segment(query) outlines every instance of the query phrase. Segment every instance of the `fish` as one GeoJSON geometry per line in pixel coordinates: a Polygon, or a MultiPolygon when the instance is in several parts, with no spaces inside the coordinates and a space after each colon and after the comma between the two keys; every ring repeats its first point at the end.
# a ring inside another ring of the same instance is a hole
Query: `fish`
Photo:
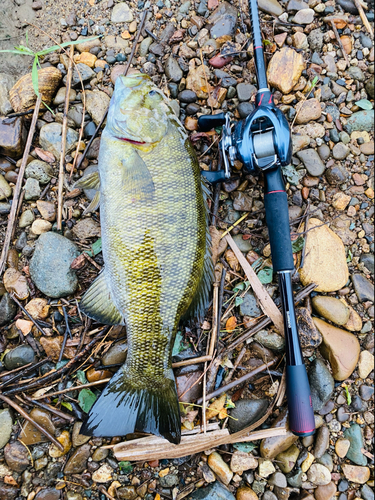
{"type": "Polygon", "coordinates": [[[172,368],[172,350],[180,320],[201,317],[208,303],[212,281],[213,268],[208,227],[207,190],[202,181],[198,161],[185,130],[162,91],[158,89],[147,75],[141,73],[117,78],[113,95],[110,102],[106,125],[102,133],[98,161],[98,171],[77,182],[75,186],[98,189],[98,194],[91,204],[90,211],[100,203],[100,214],[104,268],[83,296],[79,307],[84,314],[101,323],[112,325],[125,325],[128,339],[128,352],[126,362],[111,379],[91,409],[80,433],[101,437],[124,436],[138,431],[162,437],[177,445],[181,439],[181,419],[175,379],[172,368]]]}

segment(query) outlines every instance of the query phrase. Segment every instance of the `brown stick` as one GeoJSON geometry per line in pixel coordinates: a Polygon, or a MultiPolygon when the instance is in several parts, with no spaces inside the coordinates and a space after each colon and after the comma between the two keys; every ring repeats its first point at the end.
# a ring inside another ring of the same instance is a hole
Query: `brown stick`
{"type": "Polygon", "coordinates": [[[235,363],[233,367],[224,381],[226,385],[227,384],[228,384],[232,378],[237,368],[247,351],[247,347],[243,347],[237,358],[235,363]]]}
{"type": "Polygon", "coordinates": [[[365,26],[371,37],[372,38],[374,38],[374,34],[371,26],[367,18],[363,8],[359,0],[354,0],[354,2],[358,10],[363,23],[365,26]]]}
{"type": "Polygon", "coordinates": [[[1,394],[0,395],[0,399],[16,410],[21,416],[27,420],[38,430],[50,440],[56,446],[62,451],[64,449],[62,444],[53,436],[45,429],[41,426],[35,421],[16,403],[9,398],[1,394]]]}
{"type": "Polygon", "coordinates": [[[2,251],[0,259],[0,277],[4,269],[5,264],[10,246],[13,230],[16,220],[16,216],[21,189],[28,157],[30,150],[41,103],[41,93],[36,101],[32,119],[27,139],[16,184],[14,191],[12,204],[2,251]]]}
{"type": "MultiPolygon", "coordinates": [[[[256,325],[250,329],[246,331],[239,337],[229,346],[227,348],[228,353],[231,351],[254,335],[258,332],[263,329],[267,326],[272,323],[271,319],[267,317],[262,320],[256,325]]],[[[315,289],[317,285],[314,282],[306,287],[296,294],[295,299],[295,304],[297,304],[306,297],[310,295],[311,292],[315,289]]]]}
{"type": "Polygon", "coordinates": [[[74,44],[70,48],[68,72],[67,73],[66,90],[63,119],[62,124],[62,135],[60,155],[59,171],[58,186],[58,199],[57,222],[57,229],[60,231],[62,227],[62,218],[63,198],[64,178],[64,174],[66,143],[67,136],[68,122],[69,101],[72,77],[73,60],[74,50],[74,44]]]}
{"type": "Polygon", "coordinates": [[[264,313],[272,320],[280,334],[284,336],[284,326],[282,314],[277,307],[260,281],[251,265],[248,262],[229,233],[226,237],[228,243],[235,254],[249,281],[264,313]]]}
{"type": "Polygon", "coordinates": [[[46,393],[43,395],[34,397],[33,399],[36,400],[43,399],[49,397],[51,397],[63,394],[77,390],[86,388],[103,384],[108,382],[112,379],[110,378],[106,378],[104,379],[77,386],[66,388],[62,390],[53,392],[51,393],[46,393]]]}
{"type": "Polygon", "coordinates": [[[335,21],[331,21],[331,26],[342,53],[344,57],[348,67],[350,66],[350,62],[348,58],[348,55],[345,50],[339,35],[338,31],[334,22],[335,21]]]}
{"type": "Polygon", "coordinates": [[[176,368],[184,366],[189,366],[194,364],[203,363],[207,362],[212,360],[212,356],[206,355],[208,356],[203,356],[195,358],[193,358],[177,362],[172,364],[172,368],[176,368]]]}
{"type": "Polygon", "coordinates": [[[42,335],[46,335],[46,333],[42,328],[36,321],[28,312],[22,305],[15,296],[14,294],[10,293],[10,295],[13,301],[19,306],[22,311],[30,320],[39,331],[42,335]]]}
{"type": "MultiPolygon", "coordinates": [[[[209,400],[216,397],[224,392],[228,391],[235,387],[239,385],[256,375],[273,366],[279,359],[275,359],[271,361],[260,366],[248,373],[236,380],[226,385],[219,388],[206,396],[207,400],[209,400]]],[[[197,400],[197,404],[202,404],[202,398],[197,400]]]]}
{"type": "MultiPolygon", "coordinates": [[[[25,395],[22,396],[26,399],[26,401],[35,406],[37,406],[50,412],[70,422],[70,423],[74,423],[76,419],[72,416],[67,414],[56,408],[46,403],[43,403],[35,400],[25,395]]],[[[18,394],[16,397],[19,398],[18,394]]]]}

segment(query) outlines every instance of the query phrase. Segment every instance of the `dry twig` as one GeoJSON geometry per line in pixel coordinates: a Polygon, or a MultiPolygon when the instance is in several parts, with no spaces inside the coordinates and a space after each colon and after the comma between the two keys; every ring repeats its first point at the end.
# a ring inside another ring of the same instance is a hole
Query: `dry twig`
{"type": "Polygon", "coordinates": [[[374,34],[371,26],[367,18],[360,0],[354,0],[354,2],[358,10],[363,23],[365,26],[371,37],[372,38],[374,38],[374,34]]]}

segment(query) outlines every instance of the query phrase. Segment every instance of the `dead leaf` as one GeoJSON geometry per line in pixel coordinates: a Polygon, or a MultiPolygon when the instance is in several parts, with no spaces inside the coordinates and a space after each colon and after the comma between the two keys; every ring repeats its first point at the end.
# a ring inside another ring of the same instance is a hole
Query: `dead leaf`
{"type": "Polygon", "coordinates": [[[54,163],[55,161],[54,155],[51,153],[47,151],[45,151],[40,148],[36,147],[35,150],[35,152],[40,159],[49,163],[54,163]]]}
{"type": "Polygon", "coordinates": [[[81,269],[85,264],[86,260],[84,254],[82,254],[80,255],[74,259],[70,267],[73,269],[81,269]]]}
{"type": "Polygon", "coordinates": [[[225,238],[222,238],[223,230],[219,230],[214,226],[210,226],[209,231],[210,231],[211,239],[211,247],[212,257],[214,264],[216,264],[218,257],[223,254],[227,247],[227,242],[225,238]]]}
{"type": "Polygon", "coordinates": [[[226,394],[223,394],[217,399],[207,408],[206,415],[206,419],[207,421],[219,415],[219,413],[223,410],[226,400],[226,394]]]}
{"type": "Polygon", "coordinates": [[[4,285],[8,293],[14,293],[19,300],[25,300],[29,295],[29,291],[26,277],[17,270],[13,268],[10,268],[5,271],[3,279],[4,285]]]}
{"type": "Polygon", "coordinates": [[[226,331],[229,333],[233,332],[237,326],[237,318],[234,316],[232,316],[227,320],[226,325],[226,331]]]}
{"type": "Polygon", "coordinates": [[[350,36],[344,35],[345,36],[341,36],[340,39],[344,48],[345,52],[349,55],[351,53],[352,49],[352,41],[350,36]]]}
{"type": "Polygon", "coordinates": [[[225,253],[225,258],[232,270],[238,272],[240,269],[240,265],[238,260],[236,256],[232,250],[231,249],[227,249],[225,253]]]}
{"type": "Polygon", "coordinates": [[[33,326],[33,324],[31,321],[20,319],[19,318],[16,322],[16,327],[21,331],[24,336],[28,335],[31,331],[33,326]]]}
{"type": "Polygon", "coordinates": [[[33,299],[26,305],[25,309],[34,319],[38,320],[42,320],[48,317],[50,307],[47,300],[42,298],[35,298],[37,299],[33,299]]]}

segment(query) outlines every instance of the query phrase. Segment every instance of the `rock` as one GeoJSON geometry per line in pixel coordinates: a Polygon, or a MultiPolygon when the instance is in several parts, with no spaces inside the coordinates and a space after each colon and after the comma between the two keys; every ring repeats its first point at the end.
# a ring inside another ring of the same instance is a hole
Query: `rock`
{"type": "MultiPolygon", "coordinates": [[[[58,123],[54,122],[43,125],[40,131],[40,144],[43,149],[50,152],[58,159],[60,155],[62,134],[62,125],[58,123]]],[[[78,132],[68,127],[67,131],[66,144],[66,155],[73,150],[78,140],[78,132]]]]}
{"type": "MultiPolygon", "coordinates": [[[[85,82],[91,79],[95,76],[95,72],[87,65],[83,63],[80,62],[75,65],[73,69],[72,80],[72,88],[81,84],[81,78],[83,82],[85,82]]],[[[66,75],[63,80],[63,81],[66,86],[66,75]]]]}
{"type": "Polygon", "coordinates": [[[367,92],[371,99],[374,99],[374,76],[373,76],[368,80],[367,81],[365,85],[366,92],[367,92]]]}
{"type": "Polygon", "coordinates": [[[329,430],[326,426],[322,426],[318,431],[317,434],[316,441],[313,454],[314,454],[314,457],[318,459],[322,457],[328,448],[329,446],[329,442],[330,434],[329,430]]]}
{"type": "MultiPolygon", "coordinates": [[[[287,410],[282,411],[273,424],[273,427],[286,427],[287,431],[285,435],[268,438],[261,440],[260,450],[261,456],[271,460],[281,453],[289,448],[297,441],[298,437],[293,434],[289,431],[289,427],[288,416],[287,410]]],[[[257,420],[261,415],[257,416],[257,420]]]]}
{"type": "Polygon", "coordinates": [[[56,298],[62,297],[73,293],[76,289],[78,282],[75,272],[70,267],[71,263],[80,253],[77,248],[71,241],[56,233],[48,232],[40,236],[36,244],[34,253],[30,263],[30,274],[33,281],[40,291],[49,297],[56,298]]]}
{"type": "Polygon", "coordinates": [[[91,446],[88,444],[84,444],[75,450],[67,462],[64,468],[64,474],[80,474],[85,470],[87,465],[87,461],[90,456],[91,450],[91,446]]]}
{"type": "Polygon", "coordinates": [[[251,211],[251,210],[253,203],[253,198],[249,195],[246,193],[240,191],[236,191],[233,195],[233,207],[235,210],[242,211],[251,211]]]}
{"type": "Polygon", "coordinates": [[[332,369],[334,379],[340,381],[347,379],[353,373],[358,361],[360,353],[360,346],[356,337],[351,333],[333,326],[315,317],[314,319],[315,324],[323,337],[323,342],[320,347],[320,350],[324,358],[328,360],[332,369]]]}
{"type": "Polygon", "coordinates": [[[55,203],[49,201],[39,200],[37,202],[37,207],[44,220],[51,222],[55,221],[56,215],[56,207],[55,203]]]}
{"type": "Polygon", "coordinates": [[[14,84],[14,76],[4,73],[0,73],[0,116],[4,116],[12,112],[12,107],[9,98],[9,92],[14,84]]]}
{"type": "Polygon", "coordinates": [[[87,443],[91,438],[90,436],[86,436],[82,434],[80,434],[80,430],[83,424],[83,422],[76,422],[73,427],[72,438],[72,442],[74,447],[76,447],[81,446],[87,443]]]}
{"type": "Polygon", "coordinates": [[[370,111],[362,110],[364,111],[359,111],[352,114],[347,120],[347,122],[344,128],[350,135],[354,131],[365,131],[370,132],[374,127],[374,114],[372,110],[370,111]]]}
{"type": "Polygon", "coordinates": [[[322,342],[322,337],[320,333],[317,329],[309,312],[307,308],[301,307],[296,308],[296,316],[297,324],[299,332],[301,347],[304,349],[313,347],[314,348],[318,347],[322,342]]]}
{"type": "Polygon", "coordinates": [[[17,306],[8,293],[6,293],[1,297],[0,302],[0,327],[6,325],[14,318],[17,313],[17,306]]]}
{"type": "Polygon", "coordinates": [[[34,215],[33,211],[29,210],[25,210],[20,216],[18,225],[20,228],[24,228],[30,226],[35,219],[35,215],[34,215]]]}
{"type": "Polygon", "coordinates": [[[372,254],[362,254],[360,258],[360,262],[369,270],[371,274],[374,274],[374,255],[372,254]]]}
{"type": "Polygon", "coordinates": [[[8,408],[0,410],[0,449],[3,449],[4,447],[8,442],[10,438],[12,431],[13,420],[9,409],[8,408]]]}
{"type": "Polygon", "coordinates": [[[343,439],[341,438],[337,440],[335,446],[335,451],[337,455],[341,458],[345,458],[349,449],[350,445],[350,441],[347,439],[343,439]]]}
{"type": "Polygon", "coordinates": [[[374,302],[374,285],[369,282],[363,275],[359,274],[352,274],[351,277],[355,291],[360,302],[370,301],[374,302]]]}
{"type": "MultiPolygon", "coordinates": [[[[33,426],[30,422],[26,421],[22,428],[20,435],[20,438],[24,444],[28,446],[42,442],[48,441],[48,439],[37,429],[33,426]]],[[[33,420],[39,424],[53,435],[54,435],[56,429],[52,422],[50,414],[46,411],[38,408],[33,408],[30,413],[30,415],[33,419],[33,420]]]]}
{"type": "Polygon", "coordinates": [[[0,173],[0,200],[2,200],[10,198],[12,195],[12,189],[5,178],[0,173]]]}
{"type": "MultiPolygon", "coordinates": [[[[293,45],[296,49],[301,50],[307,50],[309,49],[309,45],[307,40],[307,36],[304,33],[298,32],[292,36],[293,41],[293,45]]],[[[302,107],[304,107],[303,104],[302,107]]],[[[320,104],[319,107],[320,109],[320,104]]]]}
{"type": "Polygon", "coordinates": [[[366,379],[369,375],[374,369],[374,355],[369,352],[370,351],[365,350],[363,351],[362,351],[359,358],[358,371],[359,375],[362,379],[366,379]]]}
{"type": "MultiPolygon", "coordinates": [[[[16,113],[26,111],[33,108],[37,100],[32,81],[32,73],[28,73],[19,80],[15,84],[10,91],[10,100],[12,107],[16,113]]],[[[52,65],[38,70],[38,85],[42,98],[42,103],[41,107],[43,110],[43,103],[50,105],[62,78],[62,72],[52,65]]]]}
{"type": "Polygon", "coordinates": [[[12,118],[0,117],[0,154],[14,158],[17,158],[21,156],[26,138],[26,131],[24,125],[23,117],[14,117],[12,118]]]}
{"type": "Polygon", "coordinates": [[[347,180],[349,176],[347,170],[341,165],[334,165],[333,167],[326,169],[325,174],[325,176],[327,180],[330,184],[337,184],[339,185],[347,181],[347,180]]]}
{"type": "MultiPolygon", "coordinates": [[[[187,497],[187,500],[236,500],[232,493],[224,486],[220,482],[216,481],[216,482],[211,484],[205,488],[198,489],[193,493],[187,497]]],[[[255,498],[251,498],[251,500],[256,500],[255,498]]]]}
{"type": "Polygon", "coordinates": [[[374,490],[368,485],[366,484],[362,487],[361,492],[361,498],[363,498],[365,500],[374,500],[374,490]]]}
{"type": "Polygon", "coordinates": [[[112,480],[113,469],[108,464],[104,464],[98,469],[94,472],[92,476],[92,481],[100,483],[104,483],[108,482],[112,480]]]}
{"type": "Polygon", "coordinates": [[[324,466],[321,464],[313,464],[310,468],[307,473],[307,477],[309,481],[315,485],[320,486],[328,485],[331,481],[331,474],[329,470],[324,466]]]}
{"type": "Polygon", "coordinates": [[[321,220],[310,218],[307,229],[309,230],[306,237],[305,250],[305,260],[303,268],[299,270],[301,282],[305,286],[311,283],[317,283],[318,285],[315,291],[327,292],[339,290],[344,287],[348,280],[349,275],[344,245],[339,237],[329,228],[326,225],[322,226],[321,220]]]}
{"type": "Polygon", "coordinates": [[[62,445],[64,450],[60,450],[56,445],[52,444],[49,449],[49,456],[53,458],[59,458],[66,455],[70,450],[72,445],[69,432],[65,430],[57,437],[57,439],[62,445]]]}
{"type": "Polygon", "coordinates": [[[230,469],[228,465],[224,462],[220,454],[216,452],[212,452],[208,458],[208,464],[212,471],[217,475],[221,482],[225,484],[225,485],[229,485],[233,477],[233,473],[230,469]]]}
{"type": "Polygon", "coordinates": [[[333,198],[332,205],[335,209],[340,210],[345,210],[351,200],[351,196],[345,194],[341,191],[337,193],[336,193],[333,198]]]}
{"type": "Polygon", "coordinates": [[[79,239],[83,240],[95,237],[100,237],[101,234],[100,225],[91,218],[85,218],[80,220],[79,220],[77,224],[73,227],[73,232],[75,236],[79,239]]]}
{"type": "Polygon", "coordinates": [[[240,102],[237,108],[240,118],[245,118],[254,110],[254,106],[252,103],[246,102],[240,102]]]}
{"type": "Polygon", "coordinates": [[[320,53],[321,50],[323,46],[323,33],[319,28],[317,29],[312,30],[308,36],[308,41],[311,51],[314,52],[320,53]]]}
{"type": "Polygon", "coordinates": [[[207,21],[212,26],[210,30],[210,36],[215,39],[227,35],[233,35],[235,31],[237,20],[238,13],[236,8],[229,3],[225,1],[221,3],[216,9],[209,17],[207,21]]]}
{"type": "Polygon", "coordinates": [[[58,490],[54,488],[44,488],[46,489],[42,489],[36,494],[35,499],[36,500],[59,500],[60,498],[60,490],[58,490]]]}
{"type": "Polygon", "coordinates": [[[19,488],[0,482],[0,500],[13,500],[17,497],[19,492],[19,488]]]}
{"type": "Polygon", "coordinates": [[[342,467],[343,472],[346,478],[350,481],[357,484],[365,484],[369,480],[370,476],[370,469],[367,467],[355,466],[347,464],[343,464],[342,467]]]}
{"type": "Polygon", "coordinates": [[[3,282],[6,290],[10,293],[14,293],[19,300],[23,300],[27,298],[29,294],[29,290],[27,280],[25,276],[21,272],[14,268],[9,268],[4,272],[3,282]]]}
{"type": "Polygon", "coordinates": [[[92,49],[101,47],[101,41],[99,38],[93,39],[90,35],[90,37],[79,36],[77,40],[81,42],[74,46],[80,52],[88,52],[92,49]]]}
{"type": "Polygon", "coordinates": [[[97,60],[97,56],[89,52],[82,52],[80,56],[78,61],[81,63],[85,64],[91,68],[93,68],[95,67],[95,63],[97,60]]]}
{"type": "Polygon", "coordinates": [[[308,9],[303,9],[298,11],[296,15],[294,17],[293,22],[299,24],[311,24],[314,18],[314,10],[307,8],[308,9]]]}
{"type": "Polygon", "coordinates": [[[10,203],[4,202],[0,202],[0,215],[6,215],[10,213],[11,207],[10,203]]]}
{"type": "Polygon", "coordinates": [[[348,322],[350,315],[350,311],[349,307],[339,300],[333,297],[325,296],[315,296],[312,300],[312,304],[315,311],[321,316],[338,325],[344,325],[348,322]]]}
{"type": "Polygon", "coordinates": [[[313,407],[315,411],[320,411],[323,407],[330,399],[334,390],[334,380],[324,361],[320,359],[316,359],[311,363],[308,374],[310,384],[313,407]]]}
{"type": "Polygon", "coordinates": [[[133,21],[133,15],[131,10],[129,6],[126,2],[121,2],[117,4],[116,4],[113,9],[112,11],[111,20],[112,23],[129,23],[133,21]]]}
{"type": "Polygon", "coordinates": [[[104,354],[101,361],[104,366],[115,364],[122,364],[125,362],[127,354],[127,342],[117,342],[111,346],[109,350],[104,354]]]}
{"type": "Polygon", "coordinates": [[[87,111],[91,116],[95,124],[98,125],[101,121],[109,106],[110,98],[105,92],[101,91],[92,91],[86,90],[86,107],[87,111]]]}
{"type": "Polygon", "coordinates": [[[41,194],[41,189],[39,183],[36,179],[32,178],[28,178],[26,181],[24,188],[25,192],[25,199],[26,201],[35,200],[39,198],[41,194]]]}
{"type": "MultiPolygon", "coordinates": [[[[57,93],[53,101],[53,104],[57,106],[64,103],[65,102],[66,94],[66,87],[61,87],[57,92],[57,93]]],[[[75,100],[76,96],[76,91],[73,89],[71,89],[69,95],[69,100],[70,102],[75,100]]]]}
{"type": "Polygon", "coordinates": [[[322,113],[320,102],[316,99],[313,98],[302,101],[302,105],[298,105],[296,109],[298,113],[296,119],[296,124],[303,124],[307,123],[312,120],[318,120],[321,116],[321,111],[322,113]]]}
{"type": "Polygon", "coordinates": [[[22,444],[18,441],[7,444],[4,449],[4,457],[7,464],[12,470],[16,472],[21,473],[29,466],[29,454],[27,448],[22,444]]]}
{"type": "Polygon", "coordinates": [[[267,73],[269,85],[274,87],[281,91],[284,94],[288,94],[297,83],[305,67],[305,63],[302,54],[298,53],[289,47],[283,47],[282,49],[274,54],[268,66],[267,73]]]}
{"type": "Polygon", "coordinates": [[[45,220],[41,219],[36,219],[33,223],[31,227],[31,231],[36,235],[40,235],[49,231],[52,229],[52,224],[49,222],[45,220]]]}
{"type": "Polygon", "coordinates": [[[33,350],[30,346],[26,345],[21,345],[7,352],[3,359],[3,362],[7,370],[12,370],[19,367],[23,366],[29,363],[35,363],[35,354],[33,350]]]}
{"type": "Polygon", "coordinates": [[[272,475],[268,480],[268,484],[282,488],[286,488],[287,486],[287,480],[284,474],[283,474],[279,472],[276,472],[272,474],[272,475]]]}
{"type": "Polygon", "coordinates": [[[255,94],[257,90],[255,86],[250,84],[244,83],[239,83],[236,88],[239,101],[249,101],[254,94],[255,94]]]}
{"type": "Polygon", "coordinates": [[[332,154],[335,159],[339,160],[343,160],[349,155],[350,151],[350,150],[346,145],[341,142],[339,142],[333,147],[332,154]]]}
{"type": "MultiPolygon", "coordinates": [[[[307,455],[307,457],[303,461],[301,465],[301,469],[303,473],[306,473],[308,471],[315,459],[315,456],[312,454],[308,452],[307,455]]],[[[299,461],[300,462],[301,458],[299,461]]]]}
{"type": "Polygon", "coordinates": [[[277,352],[283,351],[285,347],[285,339],[275,332],[266,330],[261,330],[254,336],[255,340],[265,347],[269,349],[273,350],[277,352]]]}
{"type": "Polygon", "coordinates": [[[236,500],[258,500],[258,496],[257,495],[250,487],[246,486],[241,486],[237,491],[236,496],[236,500]]]}
{"type": "Polygon", "coordinates": [[[108,449],[101,448],[97,448],[92,455],[92,460],[96,462],[99,462],[108,457],[109,451],[108,449]]]}
{"type": "Polygon", "coordinates": [[[335,496],[337,489],[335,483],[332,481],[326,485],[322,486],[317,486],[319,487],[315,489],[314,494],[316,500],[330,500],[335,496]]]}
{"type": "Polygon", "coordinates": [[[167,58],[167,59],[165,63],[165,73],[168,79],[174,82],[178,82],[182,79],[183,75],[183,72],[180,67],[176,59],[171,55],[167,58]]]}
{"type": "Polygon", "coordinates": [[[308,172],[311,176],[318,177],[323,174],[325,170],[325,166],[323,162],[318,154],[315,149],[306,149],[297,153],[297,157],[303,162],[308,172]]]}
{"type": "Polygon", "coordinates": [[[258,4],[259,5],[259,9],[271,15],[279,17],[284,11],[283,8],[277,0],[260,0],[258,4]]]}
{"type": "Polygon", "coordinates": [[[208,93],[206,91],[206,79],[209,80],[210,78],[210,74],[209,70],[205,65],[201,65],[196,68],[192,68],[189,72],[186,79],[186,88],[195,92],[198,98],[202,99],[208,97],[208,93]]]}
{"type": "Polygon", "coordinates": [[[282,472],[289,473],[294,467],[296,463],[300,453],[300,451],[297,446],[293,444],[286,450],[276,456],[277,463],[282,472]]]}
{"type": "Polygon", "coordinates": [[[259,476],[264,477],[262,478],[267,478],[272,474],[274,473],[276,469],[270,460],[261,460],[259,464],[259,468],[258,472],[259,476]]]}
{"type": "MultiPolygon", "coordinates": [[[[41,345],[43,348],[47,356],[55,362],[59,361],[58,360],[59,356],[62,346],[64,337],[61,334],[60,336],[46,337],[42,337],[40,340],[41,345]]],[[[66,347],[64,351],[63,357],[68,359],[74,357],[74,348],[66,347]]]]}
{"type": "Polygon", "coordinates": [[[365,448],[361,427],[357,424],[352,424],[350,428],[347,428],[344,432],[344,437],[350,442],[350,446],[348,451],[345,457],[355,464],[361,466],[367,466],[367,459],[361,450],[365,448]]]}
{"type": "MultiPolygon", "coordinates": [[[[118,497],[122,500],[133,500],[137,498],[138,498],[135,487],[133,486],[124,486],[116,490],[118,497]]],[[[165,478],[161,478],[161,482],[165,478]]]]}
{"type": "Polygon", "coordinates": [[[240,311],[241,315],[244,315],[252,317],[257,317],[262,314],[260,309],[257,304],[257,301],[255,297],[251,292],[247,292],[243,298],[244,299],[241,305],[240,306],[240,311]]]}
{"type": "Polygon", "coordinates": [[[308,146],[310,143],[310,137],[306,135],[301,135],[293,134],[292,136],[293,150],[293,154],[294,154],[308,146]]]}

